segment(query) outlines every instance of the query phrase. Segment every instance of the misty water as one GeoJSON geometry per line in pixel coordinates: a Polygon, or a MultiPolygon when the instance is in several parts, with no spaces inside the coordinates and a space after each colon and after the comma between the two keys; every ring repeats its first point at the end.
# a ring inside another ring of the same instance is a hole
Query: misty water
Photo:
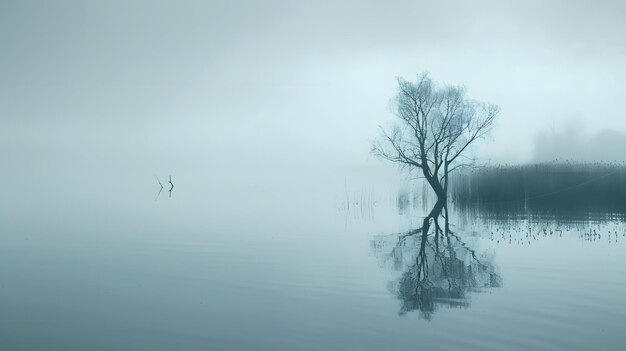
{"type": "Polygon", "coordinates": [[[0,351],[357,350],[626,350],[626,120],[623,106],[626,77],[626,1],[431,1],[155,0],[65,1],[0,1],[0,351]],[[424,226],[424,218],[437,204],[417,175],[429,175],[440,197],[450,190],[448,209],[424,226]]]}
{"type": "Polygon", "coordinates": [[[0,350],[368,350],[414,348],[452,350],[557,350],[619,349],[626,341],[622,328],[626,320],[626,225],[612,216],[568,219],[539,215],[494,216],[480,211],[459,210],[450,204],[450,226],[455,236],[442,237],[437,247],[431,234],[424,245],[427,278],[416,297],[416,262],[422,237],[410,233],[421,226],[422,217],[433,204],[415,181],[396,185],[372,181],[355,182],[339,175],[312,180],[296,177],[214,179],[206,172],[173,174],[174,190],[169,194],[166,174],[158,175],[165,187],[157,199],[159,185],[151,172],[92,174],[61,172],[44,177],[35,172],[8,180],[0,213],[0,350]]]}

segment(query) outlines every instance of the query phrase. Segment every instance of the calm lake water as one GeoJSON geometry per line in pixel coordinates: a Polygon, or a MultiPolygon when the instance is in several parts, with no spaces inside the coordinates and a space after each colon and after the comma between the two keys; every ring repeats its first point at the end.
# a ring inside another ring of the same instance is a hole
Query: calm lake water
{"type": "Polygon", "coordinates": [[[626,343],[626,227],[619,216],[564,218],[534,214],[495,215],[451,206],[450,224],[455,236],[442,237],[438,243],[431,234],[423,244],[419,235],[405,235],[420,226],[429,204],[418,192],[398,195],[399,187],[372,183],[352,184],[341,176],[313,181],[293,181],[286,185],[282,180],[258,182],[247,179],[212,179],[191,173],[175,175],[172,196],[165,190],[157,197],[158,187],[152,173],[109,174],[107,179],[61,174],[43,177],[34,173],[24,177],[8,178],[0,210],[0,350],[397,350],[402,349],[451,350],[621,350],[626,343]]]}

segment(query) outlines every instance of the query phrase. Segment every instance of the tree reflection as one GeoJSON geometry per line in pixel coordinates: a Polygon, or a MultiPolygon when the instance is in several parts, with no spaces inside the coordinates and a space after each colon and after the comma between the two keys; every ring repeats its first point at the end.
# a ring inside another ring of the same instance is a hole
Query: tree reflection
{"type": "Polygon", "coordinates": [[[485,254],[480,256],[449,228],[446,204],[438,203],[424,220],[421,228],[399,235],[391,238],[395,243],[389,241],[389,236],[372,241],[372,245],[384,261],[392,263],[394,268],[403,272],[395,282],[390,284],[390,289],[401,302],[400,316],[412,311],[418,311],[421,317],[430,320],[439,307],[469,307],[469,302],[467,293],[501,286],[501,278],[491,257],[485,254]],[[440,217],[444,218],[440,224],[440,217]]]}

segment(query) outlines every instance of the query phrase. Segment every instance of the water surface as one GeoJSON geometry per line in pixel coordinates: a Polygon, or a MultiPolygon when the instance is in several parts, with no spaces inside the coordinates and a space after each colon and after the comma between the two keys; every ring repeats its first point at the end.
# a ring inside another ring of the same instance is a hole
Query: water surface
{"type": "Polygon", "coordinates": [[[369,350],[415,348],[450,350],[563,350],[618,350],[626,341],[622,326],[626,323],[626,228],[620,219],[580,217],[575,221],[540,215],[493,216],[485,212],[451,208],[449,225],[456,236],[443,237],[437,250],[433,235],[428,235],[423,257],[428,261],[429,280],[435,294],[417,304],[410,296],[415,291],[414,268],[421,247],[418,235],[406,235],[421,226],[422,217],[431,204],[420,194],[398,194],[399,186],[366,181],[355,185],[340,175],[314,181],[296,180],[212,179],[209,174],[183,173],[174,176],[175,187],[170,198],[166,188],[155,201],[159,188],[152,173],[127,174],[111,172],[106,177],[64,174],[47,181],[35,174],[14,180],[0,206],[0,350],[369,350]]]}

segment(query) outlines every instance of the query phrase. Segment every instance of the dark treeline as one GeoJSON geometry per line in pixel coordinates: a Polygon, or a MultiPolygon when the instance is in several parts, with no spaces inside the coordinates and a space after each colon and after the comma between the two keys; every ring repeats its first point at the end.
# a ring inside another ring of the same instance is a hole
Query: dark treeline
{"type": "Polygon", "coordinates": [[[456,175],[451,190],[451,197],[457,208],[495,216],[517,216],[531,214],[545,214],[583,219],[589,219],[595,216],[610,216],[623,218],[626,214],[626,164],[588,163],[555,162],[528,165],[508,166],[488,166],[456,175]]]}

